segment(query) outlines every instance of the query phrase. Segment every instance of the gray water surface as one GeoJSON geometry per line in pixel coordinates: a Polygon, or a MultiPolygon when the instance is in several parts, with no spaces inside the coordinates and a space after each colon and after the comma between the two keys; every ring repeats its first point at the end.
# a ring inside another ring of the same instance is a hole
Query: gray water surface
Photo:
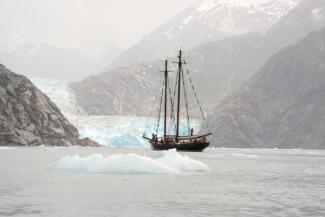
{"type": "Polygon", "coordinates": [[[119,153],[133,153],[157,158],[161,156],[162,152],[155,152],[148,149],[106,148],[88,148],[74,147],[70,148],[42,147],[26,148],[0,149],[0,216],[83,216],[87,217],[100,216],[134,216],[138,217],[159,216],[325,216],[325,151],[284,150],[213,149],[209,149],[202,153],[181,153],[206,164],[210,167],[210,171],[195,172],[178,174],[134,174],[84,173],[48,170],[47,166],[67,155],[76,155],[87,156],[98,152],[106,156],[119,153]]]}

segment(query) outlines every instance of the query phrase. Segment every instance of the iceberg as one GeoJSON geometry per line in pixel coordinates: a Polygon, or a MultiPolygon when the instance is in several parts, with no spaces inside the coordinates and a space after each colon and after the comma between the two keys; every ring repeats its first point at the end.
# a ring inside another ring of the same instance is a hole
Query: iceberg
{"type": "Polygon", "coordinates": [[[2,146],[1,148],[0,146],[0,150],[11,150],[16,149],[14,147],[2,146]]]}
{"type": "Polygon", "coordinates": [[[141,156],[133,153],[125,154],[116,154],[108,156],[105,156],[101,154],[95,154],[85,157],[80,157],[79,155],[71,156],[66,156],[48,166],[48,170],[61,171],[66,171],[84,173],[100,173],[123,174],[178,174],[184,172],[210,171],[210,167],[202,162],[193,159],[186,155],[178,154],[174,148],[173,150],[164,151],[162,157],[156,159],[145,156],[141,156]]]}
{"type": "Polygon", "coordinates": [[[246,158],[253,159],[259,158],[259,156],[254,154],[250,154],[240,153],[232,153],[229,155],[236,157],[246,158]]]}

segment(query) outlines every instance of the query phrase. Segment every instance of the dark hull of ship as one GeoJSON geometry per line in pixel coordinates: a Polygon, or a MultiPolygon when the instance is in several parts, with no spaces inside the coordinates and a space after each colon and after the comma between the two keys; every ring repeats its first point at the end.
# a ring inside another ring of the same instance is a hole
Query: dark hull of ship
{"type": "Polygon", "coordinates": [[[149,141],[153,150],[163,150],[176,149],[179,151],[199,152],[201,152],[206,148],[209,146],[209,142],[197,142],[181,143],[163,144],[159,142],[151,141],[149,141]]]}

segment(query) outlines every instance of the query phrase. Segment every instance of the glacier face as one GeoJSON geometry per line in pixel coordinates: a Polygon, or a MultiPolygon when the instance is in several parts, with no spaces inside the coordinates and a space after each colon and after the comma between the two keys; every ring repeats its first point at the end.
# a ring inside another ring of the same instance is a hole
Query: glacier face
{"type": "MultiPolygon", "coordinates": [[[[156,132],[157,119],[150,117],[143,117],[121,116],[78,116],[71,122],[78,128],[81,138],[88,137],[103,145],[111,147],[150,147],[150,145],[147,141],[142,138],[143,133],[150,138],[152,133],[156,132]]],[[[180,134],[183,135],[187,134],[188,128],[187,130],[186,120],[182,120],[180,126],[180,134]]],[[[199,132],[200,128],[200,121],[196,120],[192,120],[191,125],[194,129],[194,132],[199,132]]],[[[162,127],[160,123],[160,127],[158,131],[161,136],[162,133],[162,127]]]]}
{"type": "MultiPolygon", "coordinates": [[[[153,132],[156,132],[157,118],[149,117],[121,116],[88,116],[77,104],[75,99],[74,92],[70,89],[69,82],[54,80],[41,79],[37,78],[31,78],[32,82],[42,91],[59,107],[61,111],[75,127],[79,130],[80,138],[82,139],[88,137],[103,145],[111,147],[149,147],[149,143],[142,138],[142,136],[145,132],[149,138],[153,132]]],[[[188,131],[186,123],[186,120],[181,120],[180,134],[185,135],[188,131]]],[[[191,128],[192,126],[197,133],[200,129],[200,121],[195,119],[191,121],[191,128]]],[[[162,135],[162,119],[161,121],[159,131],[162,135]]]]}
{"type": "Polygon", "coordinates": [[[79,115],[86,115],[86,113],[82,108],[77,105],[76,99],[74,93],[71,89],[69,83],[70,82],[64,81],[47,79],[37,78],[30,78],[31,81],[43,92],[59,107],[61,111],[70,122],[72,118],[73,117],[79,115]]]}

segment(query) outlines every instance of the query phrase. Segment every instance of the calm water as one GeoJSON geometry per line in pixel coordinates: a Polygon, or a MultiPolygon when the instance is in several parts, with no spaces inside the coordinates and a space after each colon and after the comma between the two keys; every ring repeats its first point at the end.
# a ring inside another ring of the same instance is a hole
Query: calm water
{"type": "Polygon", "coordinates": [[[227,149],[209,149],[202,153],[181,153],[210,166],[210,171],[175,174],[134,174],[86,173],[55,171],[48,170],[48,165],[67,155],[79,154],[84,157],[95,153],[100,153],[106,156],[118,153],[133,153],[157,158],[161,156],[162,152],[154,152],[148,149],[68,148],[57,148],[40,147],[30,148],[0,149],[0,216],[85,216],[89,217],[98,216],[135,216],[139,217],[156,216],[325,216],[325,152],[321,151],[281,150],[249,150],[227,149]]]}

